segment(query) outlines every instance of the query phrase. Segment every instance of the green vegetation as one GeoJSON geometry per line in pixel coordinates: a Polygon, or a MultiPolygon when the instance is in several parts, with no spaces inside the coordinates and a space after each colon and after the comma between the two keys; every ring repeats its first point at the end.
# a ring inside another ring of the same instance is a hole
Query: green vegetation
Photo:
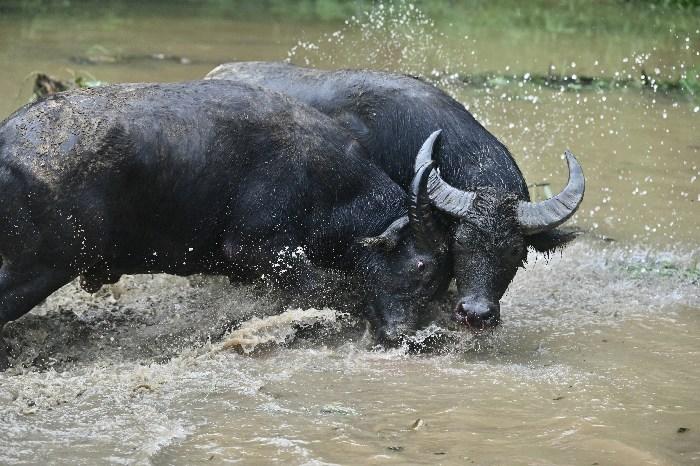
{"type": "Polygon", "coordinates": [[[666,33],[671,29],[675,31],[692,32],[697,28],[700,7],[697,2],[681,2],[659,1],[605,1],[563,0],[556,2],[537,0],[522,2],[515,0],[496,0],[491,2],[469,1],[465,10],[470,11],[472,20],[467,24],[467,29],[478,28],[534,30],[549,33],[580,35],[590,37],[600,33],[621,34],[643,34],[666,33]]]}
{"type": "Polygon", "coordinates": [[[93,76],[84,74],[74,74],[68,79],[62,80],[43,73],[37,73],[33,75],[34,81],[32,99],[33,100],[52,94],[78,88],[88,88],[101,86],[107,83],[97,80],[93,76]]]}
{"type": "MultiPolygon", "coordinates": [[[[354,17],[359,25],[371,25],[372,34],[368,39],[358,27],[340,26],[350,32],[335,50],[328,36],[307,38],[301,29],[299,39],[309,39],[315,47],[322,42],[325,55],[350,61],[328,61],[335,66],[367,66],[388,69],[399,50],[407,44],[417,74],[437,76],[438,70],[447,70],[444,79],[480,89],[503,89],[518,96],[541,88],[574,92],[631,90],[666,95],[681,95],[692,101],[700,99],[700,59],[694,52],[699,46],[700,0],[591,1],[585,0],[535,0],[524,2],[517,0],[415,0],[383,0],[385,10],[394,7],[405,12],[392,18],[386,11],[381,19],[370,23],[365,13],[378,4],[371,0],[262,0],[254,2],[243,0],[158,0],[136,4],[131,0],[113,0],[105,3],[85,0],[5,0],[0,3],[0,18],[15,16],[28,24],[27,31],[54,28],[56,18],[65,18],[66,28],[79,27],[71,20],[82,18],[79,24],[94,21],[96,28],[107,31],[128,27],[130,18],[141,16],[168,17],[213,17],[256,21],[325,22],[331,32],[342,22],[354,17]],[[500,59],[498,54],[489,54],[489,42],[493,39],[501,47],[517,47],[519,52],[500,59]],[[366,63],[351,55],[366,56],[364,47],[352,47],[354,39],[360,45],[372,42],[371,50],[385,50],[385,55],[377,54],[366,63]],[[393,32],[383,28],[407,28],[400,41],[382,40],[393,32]],[[416,18],[404,15],[415,7],[428,22],[415,29],[416,18]],[[416,30],[429,39],[425,44],[414,38],[416,30]],[[408,17],[414,24],[391,21],[408,17]],[[547,62],[558,66],[545,73],[547,62]],[[450,51],[439,57],[440,46],[450,51]],[[587,53],[588,40],[594,52],[587,53]]],[[[153,61],[187,64],[208,63],[173,54],[111,50],[99,44],[93,44],[84,52],[77,51],[67,59],[77,66],[143,65],[153,61]]],[[[90,83],[93,79],[74,78],[68,80],[68,88],[81,86],[79,81],[90,83]]],[[[402,69],[412,71],[410,64],[404,59],[402,69]]],[[[312,63],[325,66],[321,60],[312,63]]]]}
{"type": "MultiPolygon", "coordinates": [[[[394,0],[394,4],[410,2],[439,23],[448,22],[465,31],[480,29],[493,29],[506,34],[515,29],[552,33],[575,34],[590,36],[603,32],[618,34],[630,33],[649,34],[668,31],[693,32],[697,27],[700,14],[700,0],[651,0],[641,1],[609,0],[605,1],[565,0],[554,2],[547,0],[533,0],[526,2],[518,0],[422,0],[410,1],[394,0]]],[[[136,4],[130,0],[113,0],[106,2],[83,0],[6,0],[0,3],[0,14],[42,15],[46,14],[103,18],[110,16],[125,17],[132,15],[227,17],[242,19],[271,18],[279,20],[342,21],[369,9],[376,3],[371,0],[233,0],[158,0],[136,4]]]]}
{"type": "Polygon", "coordinates": [[[525,91],[533,86],[541,88],[547,88],[578,92],[583,91],[604,91],[628,89],[646,90],[666,95],[679,94],[687,96],[691,100],[700,99],[700,69],[694,69],[677,79],[671,79],[655,78],[644,71],[638,78],[627,78],[598,76],[594,77],[588,76],[549,74],[498,75],[493,73],[460,75],[457,79],[467,86],[477,88],[508,88],[518,85],[525,91]]]}
{"type": "Polygon", "coordinates": [[[672,262],[664,260],[649,260],[647,261],[630,263],[624,266],[624,271],[633,278],[642,278],[651,275],[666,277],[678,278],[683,280],[687,280],[694,284],[700,284],[700,264],[685,266],[681,266],[672,262]]]}
{"type": "MultiPolygon", "coordinates": [[[[533,86],[541,88],[546,88],[577,92],[582,91],[604,91],[628,89],[646,90],[666,95],[680,94],[685,95],[690,99],[700,99],[700,81],[698,77],[699,71],[693,70],[687,77],[676,80],[655,79],[645,74],[638,79],[579,76],[566,76],[553,74],[541,75],[512,75],[480,74],[462,75],[457,78],[458,81],[470,87],[481,89],[494,89],[519,87],[522,91],[526,91],[533,86]]],[[[83,74],[77,74],[66,80],[55,78],[42,73],[36,73],[34,84],[34,94],[36,98],[70,89],[101,86],[107,83],[83,74]]],[[[541,186],[547,191],[549,186],[541,186]]],[[[550,192],[546,197],[552,197],[550,192]]]]}

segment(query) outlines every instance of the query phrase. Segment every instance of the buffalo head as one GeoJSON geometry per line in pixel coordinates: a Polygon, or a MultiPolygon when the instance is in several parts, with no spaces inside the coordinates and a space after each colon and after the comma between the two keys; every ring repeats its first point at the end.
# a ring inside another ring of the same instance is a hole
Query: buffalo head
{"type": "Polygon", "coordinates": [[[450,282],[452,265],[449,253],[449,243],[446,230],[438,226],[434,220],[428,190],[429,177],[432,172],[432,161],[418,169],[413,178],[407,215],[396,220],[379,236],[366,238],[361,241],[358,266],[369,300],[370,316],[382,341],[395,343],[402,335],[414,331],[420,324],[423,309],[429,301],[445,292],[450,282]]]}
{"type": "Polygon", "coordinates": [[[420,151],[415,164],[416,176],[428,169],[427,191],[431,206],[457,220],[450,246],[454,273],[460,298],[456,304],[453,316],[455,320],[477,330],[495,327],[500,321],[500,300],[519,268],[523,266],[526,259],[528,246],[543,252],[551,251],[562,246],[574,236],[555,230],[575,213],[583,199],[585,182],[582,170],[575,158],[568,150],[565,154],[569,170],[569,180],[563,191],[548,200],[534,203],[520,200],[512,193],[507,193],[491,188],[482,188],[471,191],[462,191],[446,183],[433,168],[433,147],[441,131],[436,131],[426,141],[420,151]]]}

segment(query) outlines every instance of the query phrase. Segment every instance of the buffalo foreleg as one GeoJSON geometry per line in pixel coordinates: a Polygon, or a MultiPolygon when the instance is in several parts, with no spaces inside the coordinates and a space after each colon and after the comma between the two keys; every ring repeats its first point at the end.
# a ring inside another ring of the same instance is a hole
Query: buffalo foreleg
{"type": "Polygon", "coordinates": [[[21,271],[5,262],[0,269],[0,371],[8,367],[7,348],[3,338],[2,331],[5,324],[21,317],[59,288],[70,281],[72,277],[66,272],[44,267],[25,267],[21,271]]]}

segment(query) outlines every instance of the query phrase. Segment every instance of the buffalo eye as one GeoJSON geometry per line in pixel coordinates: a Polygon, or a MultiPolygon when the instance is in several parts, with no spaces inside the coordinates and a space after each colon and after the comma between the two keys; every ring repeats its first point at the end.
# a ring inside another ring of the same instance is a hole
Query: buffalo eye
{"type": "Polygon", "coordinates": [[[417,270],[420,272],[424,271],[425,267],[425,263],[422,261],[418,261],[417,264],[417,270]]]}

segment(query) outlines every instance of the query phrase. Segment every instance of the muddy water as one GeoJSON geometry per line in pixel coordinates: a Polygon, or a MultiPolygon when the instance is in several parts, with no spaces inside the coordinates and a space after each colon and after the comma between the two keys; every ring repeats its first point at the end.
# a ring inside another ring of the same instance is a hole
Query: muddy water
{"type": "MultiPolygon", "coordinates": [[[[491,89],[472,89],[445,78],[440,82],[511,147],[529,182],[549,182],[556,191],[566,178],[559,154],[568,146],[580,157],[589,181],[586,199],[574,222],[589,232],[574,245],[549,259],[533,254],[502,301],[503,327],[493,334],[479,337],[453,331],[440,321],[414,338],[427,349],[423,354],[376,348],[364,332],[364,323],[329,309],[293,310],[266,318],[277,308],[263,292],[230,285],[221,280],[152,276],[128,277],[92,296],[69,284],[29,315],[7,327],[16,367],[0,375],[0,464],[440,464],[698,464],[700,460],[700,365],[700,229],[700,103],[681,95],[663,96],[637,90],[563,92],[519,83],[491,89]]],[[[400,3],[364,16],[361,7],[347,23],[252,11],[205,12],[186,4],[146,15],[124,8],[99,13],[77,7],[0,12],[0,115],[4,116],[28,99],[31,85],[23,79],[34,70],[68,77],[70,70],[110,82],[193,79],[227,59],[281,59],[326,66],[375,66],[432,75],[481,71],[532,73],[552,63],[589,74],[606,75],[655,69],[670,74],[698,65],[700,33],[669,31],[662,24],[643,34],[615,31],[578,35],[558,26],[545,32],[516,23],[510,31],[488,26],[494,11],[478,12],[486,25],[466,31],[455,21],[465,12],[432,16],[400,3]],[[153,59],[152,53],[179,57],[171,60],[153,59]],[[99,65],[86,65],[84,57],[98,59],[99,65]]]]}

